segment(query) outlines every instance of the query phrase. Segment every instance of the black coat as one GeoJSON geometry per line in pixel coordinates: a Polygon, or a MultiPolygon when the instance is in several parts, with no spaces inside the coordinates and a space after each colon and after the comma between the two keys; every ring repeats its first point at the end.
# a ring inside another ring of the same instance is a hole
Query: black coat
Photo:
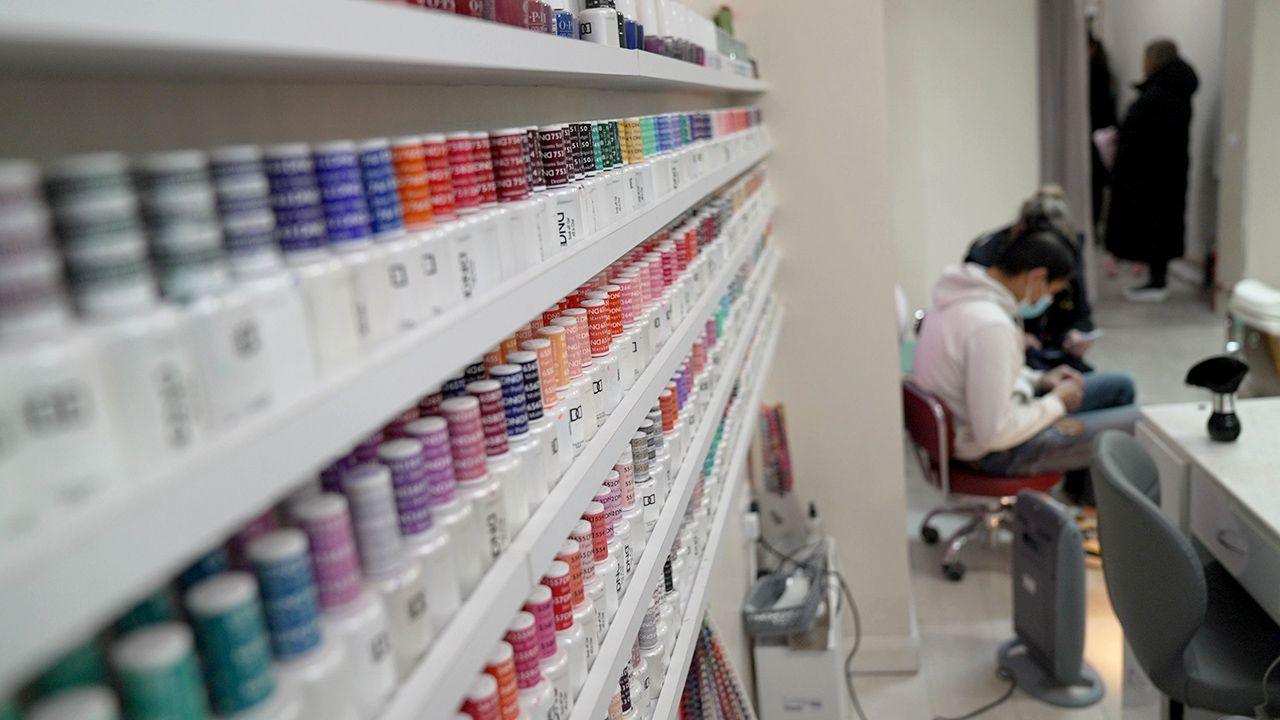
{"type": "Polygon", "coordinates": [[[1119,127],[1117,154],[1111,175],[1111,197],[1107,222],[1106,243],[1108,251],[1121,259],[1145,262],[1162,262],[1184,255],[1186,201],[1189,163],[1189,134],[1192,112],[1191,99],[1198,87],[1198,79],[1193,69],[1181,59],[1175,59],[1137,86],[1139,93],[1119,127]]]}

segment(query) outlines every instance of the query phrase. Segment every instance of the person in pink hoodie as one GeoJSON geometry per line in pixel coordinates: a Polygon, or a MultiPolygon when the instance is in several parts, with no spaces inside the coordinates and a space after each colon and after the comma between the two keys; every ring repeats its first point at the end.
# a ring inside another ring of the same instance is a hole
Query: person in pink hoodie
{"type": "Polygon", "coordinates": [[[913,373],[915,380],[949,406],[955,425],[954,459],[966,461],[983,472],[998,475],[1024,475],[1060,471],[1069,475],[1063,491],[1076,503],[1093,504],[1087,475],[1093,438],[1108,428],[1131,431],[1137,418],[1133,380],[1125,373],[1097,372],[1084,375],[1065,365],[1044,373],[1026,367],[1023,319],[1036,317],[1047,309],[1054,295],[1068,286],[1075,269],[1076,250],[1071,239],[1050,230],[1037,229],[1011,235],[995,253],[991,268],[971,263],[946,269],[934,287],[932,303],[920,330],[913,373]]]}

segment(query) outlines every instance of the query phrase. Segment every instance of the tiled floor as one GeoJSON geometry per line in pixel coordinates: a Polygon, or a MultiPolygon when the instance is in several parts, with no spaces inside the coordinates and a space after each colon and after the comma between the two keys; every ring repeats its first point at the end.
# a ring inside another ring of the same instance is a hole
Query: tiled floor
{"type": "MultiPolygon", "coordinates": [[[[960,716],[1000,696],[1007,685],[994,675],[996,648],[1012,635],[1009,545],[971,547],[964,559],[969,571],[961,583],[946,581],[939,572],[939,550],[921,543],[917,531],[923,514],[941,501],[939,494],[925,482],[913,458],[908,458],[908,524],[906,532],[911,548],[913,587],[922,642],[921,672],[913,676],[858,676],[855,682],[870,720],[927,720],[936,716],[960,716]]],[[[1101,276],[1095,318],[1106,332],[1088,357],[1100,368],[1130,370],[1138,382],[1140,401],[1147,404],[1198,399],[1198,393],[1181,382],[1187,368],[1197,360],[1220,351],[1224,335],[1223,325],[1194,288],[1180,284],[1166,303],[1158,305],[1129,305],[1121,296],[1122,283],[1133,283],[1131,275],[1111,280],[1101,276]]],[[[1124,719],[1119,691],[1122,668],[1122,635],[1107,598],[1102,572],[1096,563],[1090,563],[1087,580],[1088,608],[1086,656],[1106,681],[1109,693],[1100,705],[1074,712],[1050,707],[1019,692],[1008,702],[981,716],[988,720],[1124,719]]]]}

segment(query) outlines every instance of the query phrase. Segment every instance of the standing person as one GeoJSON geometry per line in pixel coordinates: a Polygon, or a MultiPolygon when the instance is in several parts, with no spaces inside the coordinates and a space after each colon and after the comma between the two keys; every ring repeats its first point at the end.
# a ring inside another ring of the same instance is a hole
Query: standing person
{"type": "Polygon", "coordinates": [[[1189,132],[1192,113],[1191,99],[1198,87],[1198,78],[1192,67],[1179,57],[1176,45],[1169,39],[1158,39],[1147,45],[1144,55],[1145,80],[1136,86],[1139,95],[1129,108],[1119,128],[1116,159],[1111,176],[1111,197],[1107,222],[1106,243],[1108,251],[1120,259],[1142,262],[1148,265],[1149,277],[1145,285],[1127,290],[1125,296],[1132,301],[1159,302],[1167,298],[1167,269],[1169,261],[1183,255],[1189,160],[1189,132]]]}
{"type": "MultiPolygon", "coordinates": [[[[1088,35],[1088,67],[1090,130],[1091,138],[1095,131],[1116,126],[1118,122],[1114,86],[1107,53],[1100,39],[1093,34],[1091,17],[1088,35]]],[[[1095,231],[1102,217],[1105,191],[1110,181],[1110,173],[1096,145],[1090,141],[1091,159],[1092,222],[1095,231]]]]}

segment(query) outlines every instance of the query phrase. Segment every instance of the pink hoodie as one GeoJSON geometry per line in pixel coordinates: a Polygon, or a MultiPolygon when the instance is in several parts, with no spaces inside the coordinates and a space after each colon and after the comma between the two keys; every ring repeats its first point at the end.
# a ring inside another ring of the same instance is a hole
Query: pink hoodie
{"type": "Polygon", "coordinates": [[[1007,289],[988,275],[986,268],[975,264],[948,267],[934,286],[933,302],[924,319],[915,353],[914,380],[945,402],[953,416],[955,431],[954,458],[974,461],[991,452],[1005,450],[1023,443],[1065,415],[1065,406],[1053,395],[1037,398],[1034,389],[1042,374],[1024,366],[1025,340],[1018,314],[1017,301],[1007,289]]]}

